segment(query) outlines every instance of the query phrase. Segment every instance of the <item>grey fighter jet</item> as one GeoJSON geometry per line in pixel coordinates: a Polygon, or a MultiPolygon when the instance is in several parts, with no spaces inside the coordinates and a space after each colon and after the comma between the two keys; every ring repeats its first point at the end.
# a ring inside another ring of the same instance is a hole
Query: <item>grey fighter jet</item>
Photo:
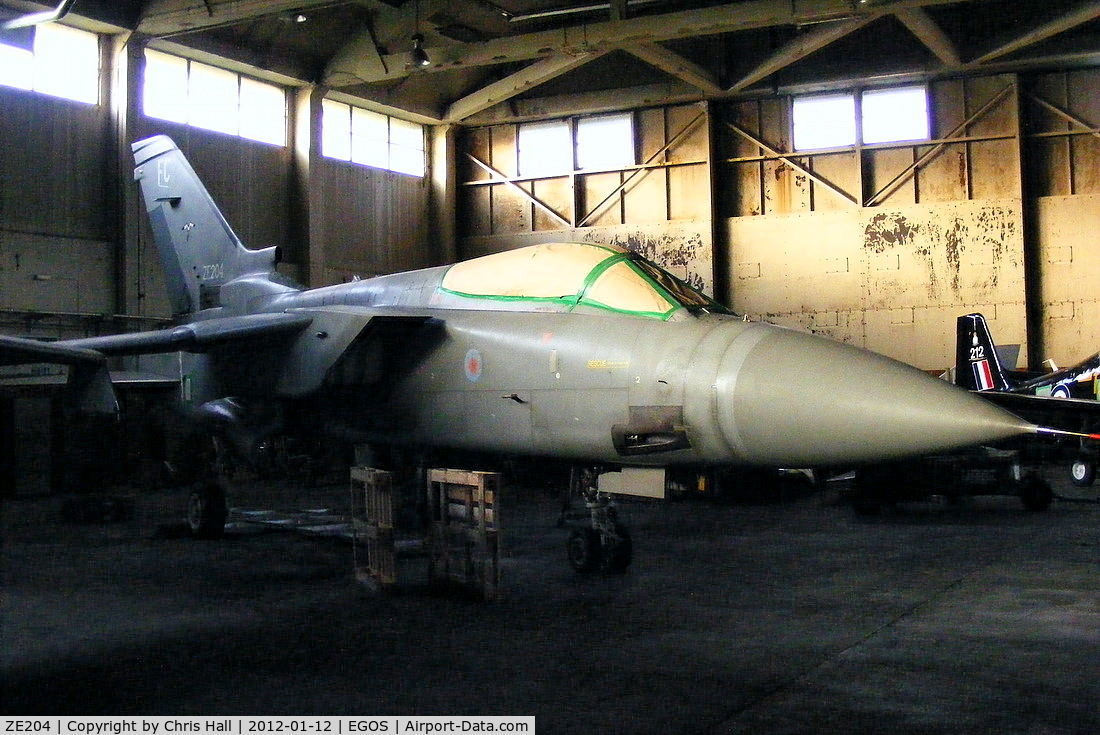
{"type": "MultiPolygon", "coordinates": [[[[637,254],[614,246],[572,243],[536,245],[443,266],[304,291],[275,275],[278,249],[250,250],[242,245],[173,141],[159,135],[133,144],[136,169],[179,325],[165,330],[45,343],[11,337],[0,338],[0,362],[70,362],[72,389],[86,406],[111,406],[110,386],[102,383],[106,358],[129,354],[181,352],[180,399],[243,452],[273,431],[338,432],[372,443],[559,458],[586,465],[836,467],[936,452],[1035,431],[1036,427],[981,399],[905,364],[835,341],[739,317],[637,254]]],[[[219,531],[225,510],[194,514],[196,530],[219,531]]]]}

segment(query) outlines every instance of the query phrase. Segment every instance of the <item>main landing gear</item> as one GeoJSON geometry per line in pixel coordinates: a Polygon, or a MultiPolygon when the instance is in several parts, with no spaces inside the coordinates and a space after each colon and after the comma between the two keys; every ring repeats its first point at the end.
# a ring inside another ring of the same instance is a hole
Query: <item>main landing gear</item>
{"type": "Polygon", "coordinates": [[[1096,478],[1096,461],[1094,457],[1086,453],[1082,453],[1073,459],[1070,465],[1070,474],[1073,485],[1080,487],[1088,487],[1092,485],[1096,478]]]}
{"type": "Polygon", "coordinates": [[[571,474],[569,494],[563,507],[562,523],[570,525],[571,529],[566,545],[567,559],[575,571],[586,574],[599,570],[614,573],[624,573],[632,562],[632,541],[628,528],[618,519],[618,509],[610,496],[598,490],[598,470],[591,468],[575,468],[571,474]],[[571,500],[579,496],[585,504],[583,509],[573,507],[571,500]]]}
{"type": "Polygon", "coordinates": [[[186,522],[190,533],[194,538],[216,539],[222,537],[228,514],[226,496],[217,481],[212,480],[202,482],[193,489],[188,500],[186,515],[186,522]]]}

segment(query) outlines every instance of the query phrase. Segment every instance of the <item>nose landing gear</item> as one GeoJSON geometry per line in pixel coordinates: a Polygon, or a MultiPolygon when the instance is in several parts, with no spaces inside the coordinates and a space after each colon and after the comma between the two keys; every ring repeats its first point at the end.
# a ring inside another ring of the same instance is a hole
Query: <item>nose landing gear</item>
{"type": "Polygon", "coordinates": [[[586,468],[573,471],[570,484],[570,500],[578,495],[584,500],[584,509],[574,509],[568,502],[563,510],[563,521],[572,525],[566,546],[567,558],[574,571],[585,574],[599,570],[612,573],[624,573],[632,561],[632,541],[628,528],[618,519],[618,510],[610,495],[599,492],[597,480],[599,473],[596,469],[586,468]]]}

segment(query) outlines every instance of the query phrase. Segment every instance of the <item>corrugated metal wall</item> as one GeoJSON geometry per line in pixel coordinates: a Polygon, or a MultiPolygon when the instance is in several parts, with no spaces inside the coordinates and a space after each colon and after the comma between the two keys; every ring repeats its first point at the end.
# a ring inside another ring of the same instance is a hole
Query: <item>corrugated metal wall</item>
{"type": "Polygon", "coordinates": [[[367,277],[439,264],[441,250],[428,245],[428,212],[430,192],[429,180],[325,159],[315,170],[317,194],[322,205],[311,213],[322,234],[324,256],[314,258],[314,265],[320,264],[312,278],[315,285],[345,282],[356,276],[367,277]]]}
{"type": "Polygon", "coordinates": [[[104,106],[90,106],[0,86],[0,295],[0,309],[110,313],[114,311],[114,261],[116,225],[110,206],[116,189],[110,154],[107,113],[104,106]],[[96,284],[87,288],[86,280],[96,284]]]}

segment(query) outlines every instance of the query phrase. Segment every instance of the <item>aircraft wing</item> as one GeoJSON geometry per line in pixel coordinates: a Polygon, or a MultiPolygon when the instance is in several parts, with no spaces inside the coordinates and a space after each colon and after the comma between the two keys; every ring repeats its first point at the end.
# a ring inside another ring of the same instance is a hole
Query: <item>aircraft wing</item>
{"type": "Polygon", "coordinates": [[[50,342],[0,335],[0,366],[31,363],[47,363],[73,365],[103,363],[107,357],[184,351],[201,352],[226,344],[247,340],[302,332],[312,321],[312,317],[306,314],[273,313],[221,318],[195,322],[167,329],[50,342]]]}
{"type": "Polygon", "coordinates": [[[0,335],[0,365],[16,365],[32,363],[45,363],[71,365],[97,365],[105,362],[105,354],[86,348],[4,335],[0,335]]]}
{"type": "Polygon", "coordinates": [[[211,319],[160,330],[49,342],[4,335],[0,335],[0,365],[46,363],[70,366],[67,383],[70,399],[77,408],[83,411],[107,414],[117,413],[118,407],[111,375],[106,366],[107,357],[185,351],[202,352],[224,345],[302,332],[312,321],[312,317],[304,314],[275,313],[211,319]]]}
{"type": "Polygon", "coordinates": [[[64,341],[59,344],[94,350],[108,356],[116,356],[186,351],[191,352],[204,352],[219,346],[248,340],[292,334],[304,330],[313,319],[305,314],[273,313],[220,318],[193,322],[167,329],[64,341]]]}
{"type": "Polygon", "coordinates": [[[1092,433],[1100,429],[1100,401],[1083,399],[1050,397],[1000,391],[982,391],[975,394],[998,405],[1037,425],[1068,431],[1092,433]]]}
{"type": "Polygon", "coordinates": [[[361,386],[382,390],[403,376],[417,358],[435,345],[427,316],[356,307],[330,306],[202,320],[160,330],[49,342],[0,335],[0,365],[46,363],[70,365],[83,369],[104,365],[107,357],[178,352],[211,352],[225,364],[234,364],[245,371],[253,383],[263,374],[272,375],[274,393],[284,396],[304,396],[326,385],[361,386]],[[252,345],[267,344],[269,349],[256,351],[252,345]]]}
{"type": "Polygon", "coordinates": [[[293,314],[310,319],[311,329],[300,335],[285,356],[276,389],[282,396],[301,396],[314,392],[326,384],[333,387],[360,387],[382,393],[410,370],[418,359],[435,347],[439,334],[432,326],[437,321],[423,314],[399,313],[394,310],[348,306],[329,306],[293,310],[293,314]]]}

